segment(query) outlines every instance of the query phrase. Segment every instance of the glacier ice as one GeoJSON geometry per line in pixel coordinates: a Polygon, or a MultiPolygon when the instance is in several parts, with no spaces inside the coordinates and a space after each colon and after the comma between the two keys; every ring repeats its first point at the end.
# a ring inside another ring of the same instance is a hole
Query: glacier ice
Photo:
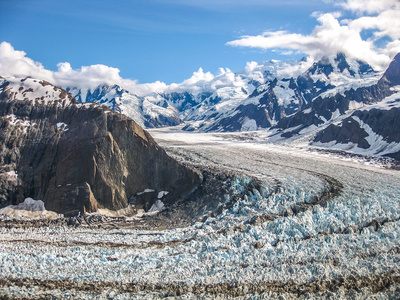
{"type": "MultiPolygon", "coordinates": [[[[83,227],[77,229],[69,227],[10,228],[0,227],[0,260],[1,278],[40,278],[44,280],[83,282],[114,282],[124,285],[132,283],[155,286],[178,284],[185,287],[191,286],[235,283],[244,288],[253,285],[276,282],[284,284],[303,285],[320,280],[328,282],[336,278],[366,278],[382,274],[399,274],[400,257],[398,249],[400,242],[400,175],[398,171],[371,164],[367,165],[340,157],[311,152],[307,149],[293,148],[261,143],[249,144],[220,138],[214,134],[209,137],[219,141],[211,146],[208,141],[187,134],[186,144],[182,143],[179,149],[173,143],[169,151],[180,151],[191,158],[191,163],[226,170],[237,174],[231,185],[231,190],[239,193],[247,191],[241,199],[233,199],[227,194],[225,201],[234,203],[220,214],[187,227],[163,230],[147,230],[116,228],[110,229],[83,227]],[[316,199],[330,190],[336,179],[343,187],[324,204],[316,199]],[[249,182],[255,178],[260,182],[260,188],[249,189],[249,182]],[[303,210],[294,211],[295,205],[304,206],[303,210]],[[251,222],[259,216],[261,222],[251,222]]],[[[387,291],[374,292],[366,287],[354,290],[361,296],[395,294],[397,284],[393,283],[387,291]]],[[[115,289],[116,296],[141,296],[158,297],[161,293],[150,290],[126,293],[115,289]]],[[[347,295],[345,289],[324,291],[336,298],[347,295]]],[[[111,292],[104,287],[96,292],[103,295],[111,292]]],[[[291,295],[270,291],[268,295],[291,295]]],[[[167,136],[160,134],[166,146],[167,136]]],[[[89,296],[82,291],[78,291],[84,298],[89,296]]],[[[23,287],[15,292],[24,293],[23,287]]],[[[14,286],[5,291],[15,290],[14,286]]]]}

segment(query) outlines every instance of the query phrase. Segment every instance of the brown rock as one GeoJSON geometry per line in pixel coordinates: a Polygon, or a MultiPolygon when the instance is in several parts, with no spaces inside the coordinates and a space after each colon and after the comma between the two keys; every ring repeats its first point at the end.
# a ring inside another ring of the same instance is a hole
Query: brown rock
{"type": "Polygon", "coordinates": [[[13,100],[13,92],[5,82],[0,87],[0,169],[6,165],[18,172],[18,179],[11,184],[0,176],[0,191],[5,195],[0,206],[20,203],[27,197],[43,200],[47,209],[60,213],[73,214],[79,212],[92,212],[100,208],[116,210],[126,207],[129,199],[148,189],[154,190],[153,199],[146,199],[146,203],[139,203],[147,209],[157,200],[157,192],[168,191],[168,195],[163,198],[163,202],[168,205],[189,193],[200,183],[200,174],[185,167],[167,155],[165,151],[159,147],[150,135],[132,120],[120,114],[98,105],[86,105],[76,104],[73,98],[56,99],[47,103],[13,100]],[[10,123],[10,115],[14,115],[18,122],[10,123]]]}

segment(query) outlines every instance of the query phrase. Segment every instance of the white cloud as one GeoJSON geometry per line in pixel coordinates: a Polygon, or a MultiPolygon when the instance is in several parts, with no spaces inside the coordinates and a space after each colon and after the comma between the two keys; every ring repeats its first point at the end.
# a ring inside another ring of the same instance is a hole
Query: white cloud
{"type": "Polygon", "coordinates": [[[25,52],[16,50],[7,42],[0,43],[0,76],[8,76],[23,77],[30,76],[34,78],[47,80],[53,84],[64,88],[71,87],[83,88],[85,89],[89,88],[93,89],[100,85],[105,84],[112,85],[116,84],[127,90],[140,96],[144,96],[154,92],[159,92],[172,91],[181,92],[186,91],[195,92],[203,88],[215,89],[215,85],[221,85],[223,86],[231,84],[235,79],[234,73],[228,69],[220,69],[220,73],[216,78],[211,72],[204,72],[202,68],[195,72],[190,78],[185,80],[181,83],[175,83],[167,86],[164,82],[157,81],[152,83],[139,84],[136,80],[125,79],[121,77],[119,69],[100,64],[88,66],[83,66],[78,69],[73,69],[70,63],[66,62],[59,63],[57,71],[51,71],[44,68],[43,65],[27,57],[25,52]]]}
{"type": "Polygon", "coordinates": [[[83,66],[78,69],[73,69],[68,61],[57,64],[58,70],[56,71],[46,70],[42,64],[27,57],[25,52],[16,50],[7,41],[0,44],[0,76],[30,77],[48,81],[55,85],[65,88],[69,87],[88,88],[95,88],[102,84],[108,84],[112,85],[116,84],[139,95],[144,95],[156,91],[162,91],[166,89],[166,84],[158,81],[153,83],[141,84],[134,80],[124,79],[119,75],[120,71],[119,69],[100,64],[88,66],[83,66]]]}
{"type": "MultiPolygon", "coordinates": [[[[70,64],[66,62],[58,64],[58,71],[54,72],[54,77],[56,84],[64,87],[69,86],[83,87],[83,86],[92,88],[96,87],[101,84],[112,84],[121,83],[122,79],[119,75],[119,69],[110,67],[103,65],[97,64],[99,65],[84,66],[79,69],[75,70],[72,69],[70,64]]],[[[133,84],[136,82],[132,82],[133,84]]]]}
{"type": "Polygon", "coordinates": [[[193,73],[192,77],[182,82],[182,85],[188,85],[199,84],[197,83],[212,81],[210,80],[214,79],[214,75],[209,72],[207,72],[205,73],[202,68],[198,68],[200,69],[198,71],[193,73]]]}
{"type": "Polygon", "coordinates": [[[258,66],[258,63],[254,61],[250,62],[247,62],[245,69],[245,73],[248,74],[252,73],[258,66]]]}
{"type": "Polygon", "coordinates": [[[51,71],[45,69],[42,64],[38,63],[27,57],[25,51],[16,51],[10,44],[6,42],[2,42],[0,45],[0,75],[10,76],[25,77],[29,76],[38,78],[46,80],[51,82],[54,81],[53,75],[51,71]]]}
{"type": "Polygon", "coordinates": [[[400,2],[397,0],[347,0],[347,1],[340,3],[337,4],[345,9],[350,10],[357,12],[362,12],[371,13],[369,14],[377,13],[385,11],[389,9],[400,9],[400,2]]]}
{"type": "Polygon", "coordinates": [[[173,83],[167,87],[167,91],[172,92],[182,92],[184,91],[195,92],[206,86],[210,85],[208,84],[216,77],[210,72],[204,72],[202,68],[199,68],[199,70],[193,73],[193,74],[190,78],[185,80],[181,83],[173,83]]]}
{"type": "Polygon", "coordinates": [[[348,0],[337,5],[349,10],[359,13],[368,13],[376,15],[362,16],[353,20],[349,19],[338,21],[343,14],[340,12],[326,13],[316,12],[311,15],[316,17],[320,24],[316,26],[310,35],[305,35],[283,31],[265,32],[263,34],[254,36],[243,36],[239,39],[227,43],[227,45],[239,47],[247,47],[265,49],[280,49],[283,54],[289,50],[299,50],[317,59],[323,56],[329,55],[333,55],[339,52],[347,54],[348,56],[358,58],[369,62],[375,69],[380,70],[386,68],[391,59],[400,51],[398,40],[400,39],[400,0],[348,0]],[[392,40],[383,47],[379,47],[376,42],[382,38],[388,38],[392,40]],[[373,30],[372,36],[363,39],[362,32],[366,30],[373,30]]]}
{"type": "Polygon", "coordinates": [[[379,38],[387,36],[394,40],[400,39],[400,9],[396,10],[391,10],[385,11],[381,13],[377,16],[366,16],[349,22],[348,24],[350,29],[355,31],[360,32],[367,29],[372,29],[376,30],[374,33],[375,37],[379,38]]]}

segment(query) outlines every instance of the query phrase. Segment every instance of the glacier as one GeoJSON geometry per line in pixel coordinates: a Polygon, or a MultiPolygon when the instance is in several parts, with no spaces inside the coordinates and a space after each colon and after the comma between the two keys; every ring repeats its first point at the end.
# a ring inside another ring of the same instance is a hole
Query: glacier
{"type": "Polygon", "coordinates": [[[176,129],[155,129],[150,132],[169,154],[194,167],[214,169],[235,175],[228,192],[221,201],[222,209],[220,213],[182,228],[156,228],[149,230],[122,228],[110,228],[53,226],[32,228],[0,227],[0,283],[0,295],[12,294],[18,297],[34,298],[48,296],[82,298],[112,298],[116,299],[174,297],[193,298],[226,297],[287,299],[296,298],[363,298],[370,297],[386,299],[397,296],[400,288],[400,172],[391,168],[394,160],[362,157],[346,157],[336,153],[321,152],[309,147],[267,143],[257,133],[201,134],[183,132],[176,129]],[[255,179],[259,184],[249,190],[249,183],[255,179]],[[247,190],[243,197],[237,198],[230,196],[247,190]]]}

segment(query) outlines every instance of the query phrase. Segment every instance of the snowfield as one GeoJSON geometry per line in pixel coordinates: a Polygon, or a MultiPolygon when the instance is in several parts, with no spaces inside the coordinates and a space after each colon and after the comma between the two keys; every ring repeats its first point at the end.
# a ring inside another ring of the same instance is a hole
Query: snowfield
{"type": "MultiPolygon", "coordinates": [[[[224,298],[228,297],[289,299],[296,298],[313,299],[317,297],[363,299],[368,297],[383,299],[395,299],[400,293],[400,172],[390,168],[392,161],[370,157],[353,157],[317,151],[306,147],[292,147],[264,142],[260,133],[210,134],[188,133],[167,129],[149,131],[171,155],[194,167],[236,174],[231,189],[245,190],[251,180],[259,181],[259,188],[250,190],[244,197],[235,200],[231,206],[223,207],[222,212],[185,228],[144,230],[120,228],[107,229],[92,227],[57,226],[24,228],[6,226],[0,227],[0,295],[29,298],[50,297],[115,299],[150,298],[177,296],[184,298],[224,298]]],[[[229,195],[225,195],[225,203],[232,202],[229,195]]]]}

